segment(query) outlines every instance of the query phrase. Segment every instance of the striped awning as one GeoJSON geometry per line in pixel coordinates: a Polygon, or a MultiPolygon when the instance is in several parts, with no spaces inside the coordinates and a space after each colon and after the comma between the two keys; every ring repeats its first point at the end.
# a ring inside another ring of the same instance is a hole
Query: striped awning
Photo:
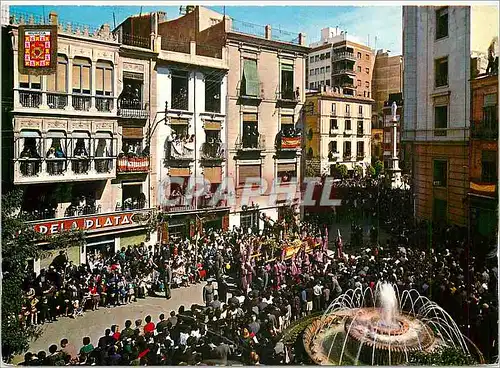
{"type": "Polygon", "coordinates": [[[175,177],[189,177],[190,175],[190,169],[188,168],[170,168],[169,173],[170,176],[175,177]]]}

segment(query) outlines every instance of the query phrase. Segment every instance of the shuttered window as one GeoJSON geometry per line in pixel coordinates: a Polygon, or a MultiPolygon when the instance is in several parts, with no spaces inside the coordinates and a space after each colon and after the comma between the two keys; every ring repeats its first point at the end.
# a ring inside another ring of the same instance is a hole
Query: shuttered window
{"type": "Polygon", "coordinates": [[[41,89],[41,76],[19,74],[19,88],[36,89],[41,89]]]}
{"type": "Polygon", "coordinates": [[[204,173],[204,178],[210,182],[210,184],[220,184],[222,181],[222,168],[220,167],[206,167],[203,169],[204,173]]]}
{"type": "Polygon", "coordinates": [[[257,60],[249,59],[244,59],[242,84],[242,89],[241,94],[244,96],[255,96],[253,97],[259,96],[259,78],[257,68],[257,60]]]}
{"type": "Polygon", "coordinates": [[[74,93],[91,94],[91,65],[89,59],[75,58],[73,62],[72,73],[72,89],[74,93]]]}
{"type": "Polygon", "coordinates": [[[143,137],[143,131],[141,127],[124,127],[123,126],[122,131],[123,138],[130,139],[142,139],[143,137]]]}
{"type": "Polygon", "coordinates": [[[113,91],[112,87],[113,73],[113,67],[110,63],[104,62],[98,62],[96,66],[96,95],[100,95],[111,96],[113,91]]]}
{"type": "Polygon", "coordinates": [[[47,76],[47,89],[48,91],[64,93],[67,92],[67,69],[68,65],[66,57],[62,55],[58,55],[58,60],[56,73],[47,76]]]}
{"type": "Polygon", "coordinates": [[[260,178],[261,176],[261,165],[242,165],[240,166],[239,167],[239,171],[238,180],[239,186],[243,186],[246,184],[247,178],[260,178]]]}

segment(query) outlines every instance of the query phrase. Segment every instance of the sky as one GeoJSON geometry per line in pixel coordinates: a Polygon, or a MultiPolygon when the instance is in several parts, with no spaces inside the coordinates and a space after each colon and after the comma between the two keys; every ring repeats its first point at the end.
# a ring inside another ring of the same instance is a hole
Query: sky
{"type": "MultiPolygon", "coordinates": [[[[225,6],[226,15],[241,21],[262,25],[270,24],[274,28],[279,28],[294,33],[304,32],[307,36],[307,44],[320,40],[320,29],[327,27],[338,27],[373,48],[390,50],[390,55],[402,54],[402,7],[382,5],[374,6],[336,6],[332,5],[324,6],[249,6],[247,1],[246,5],[232,6],[225,6]]],[[[110,6],[43,5],[51,2],[40,2],[39,5],[14,5],[9,8],[11,12],[25,13],[41,15],[48,15],[50,11],[55,10],[64,23],[69,21],[96,27],[106,23],[114,25],[113,12],[117,25],[130,15],[160,10],[166,11],[168,20],[179,17],[179,5],[171,6],[176,2],[170,2],[162,6],[160,1],[158,6],[126,6],[122,5],[110,6]]],[[[213,6],[206,4],[208,8],[223,13],[224,6],[213,6]]]]}

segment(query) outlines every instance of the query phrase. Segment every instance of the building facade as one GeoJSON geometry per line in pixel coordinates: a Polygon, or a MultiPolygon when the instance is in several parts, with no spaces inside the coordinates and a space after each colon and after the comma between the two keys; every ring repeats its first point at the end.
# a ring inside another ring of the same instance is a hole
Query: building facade
{"type": "MultiPolygon", "coordinates": [[[[40,76],[21,74],[18,68],[21,55],[19,49],[20,25],[29,24],[34,25],[47,23],[33,17],[26,19],[11,12],[10,25],[3,28],[4,43],[10,44],[10,50],[4,50],[3,57],[10,59],[13,102],[4,126],[9,131],[4,137],[4,154],[13,161],[3,160],[4,172],[13,186],[22,189],[24,196],[21,211],[31,219],[36,231],[50,235],[75,227],[86,231],[86,247],[69,250],[70,259],[76,264],[85,263],[89,255],[97,251],[113,252],[123,246],[149,241],[147,221],[152,215],[147,184],[149,157],[140,149],[134,157],[134,165],[139,166],[140,178],[132,179],[139,185],[133,190],[128,190],[119,157],[127,144],[123,137],[128,121],[123,114],[122,93],[124,89],[123,76],[129,62],[143,66],[142,80],[149,80],[148,61],[134,56],[121,60],[125,53],[107,24],[93,31],[64,25],[55,12],[49,15],[50,24],[58,26],[56,74],[40,76]]],[[[142,125],[150,113],[147,97],[141,101],[142,125]]],[[[141,94],[148,97],[150,85],[142,84],[141,94]]],[[[36,261],[35,270],[41,264],[36,261]]]]}
{"type": "Polygon", "coordinates": [[[498,97],[498,70],[494,74],[482,75],[471,80],[472,108],[469,154],[470,182],[469,195],[470,224],[472,231],[474,245],[479,247],[482,241],[486,241],[489,247],[496,244],[496,239],[498,227],[498,97]]]}
{"type": "MultiPolygon", "coordinates": [[[[405,153],[410,155],[415,199],[415,211],[418,218],[463,226],[467,225],[466,194],[469,186],[468,171],[468,149],[471,94],[469,80],[471,73],[471,58],[484,54],[493,38],[498,35],[498,8],[489,6],[474,6],[426,7],[404,6],[403,10],[404,100],[404,115],[403,140],[406,146],[405,153]],[[424,54],[421,50],[428,50],[424,54]]],[[[474,67],[482,67],[477,62],[474,67]]]]}
{"type": "Polygon", "coordinates": [[[331,91],[326,92],[307,93],[306,111],[305,152],[307,159],[307,166],[311,168],[311,174],[316,175],[320,174],[335,175],[335,168],[337,164],[343,164],[347,166],[348,172],[352,175],[356,166],[360,166],[365,170],[367,166],[371,164],[371,111],[373,100],[365,97],[350,97],[331,91]]]}
{"type": "Polygon", "coordinates": [[[389,52],[386,50],[377,50],[373,71],[372,88],[372,98],[376,101],[372,112],[374,117],[377,116],[380,120],[384,107],[384,103],[389,100],[389,95],[392,94],[402,93],[402,75],[403,67],[402,63],[403,59],[401,55],[389,56],[389,52]]]}
{"type": "Polygon", "coordinates": [[[307,62],[307,88],[310,90],[319,90],[323,86],[330,86],[337,89],[342,88],[344,93],[353,96],[372,98],[372,78],[375,59],[373,50],[345,32],[341,31],[337,28],[326,28],[321,30],[321,40],[310,45],[311,49],[307,62]]]}

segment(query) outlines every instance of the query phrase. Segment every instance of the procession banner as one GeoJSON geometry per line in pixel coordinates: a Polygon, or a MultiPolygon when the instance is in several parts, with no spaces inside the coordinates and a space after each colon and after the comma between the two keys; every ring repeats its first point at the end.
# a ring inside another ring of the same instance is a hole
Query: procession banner
{"type": "Polygon", "coordinates": [[[57,25],[21,25],[19,28],[18,40],[19,62],[18,68],[20,73],[26,75],[47,75],[56,73],[57,67],[57,25]]]}

